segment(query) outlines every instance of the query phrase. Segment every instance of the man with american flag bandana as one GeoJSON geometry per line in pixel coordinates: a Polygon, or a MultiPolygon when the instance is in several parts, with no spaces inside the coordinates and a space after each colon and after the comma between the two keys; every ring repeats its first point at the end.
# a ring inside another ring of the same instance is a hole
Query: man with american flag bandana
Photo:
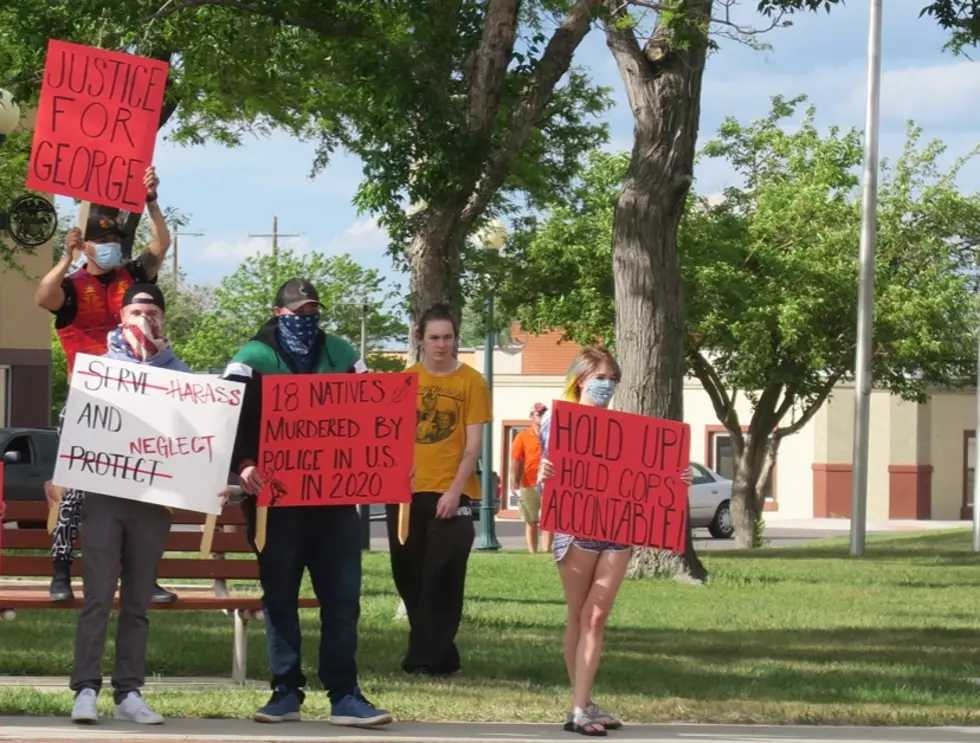
{"type": "MultiPolygon", "coordinates": [[[[146,704],[139,691],[145,682],[148,633],[148,609],[153,596],[157,570],[171,526],[171,512],[163,506],[88,492],[82,509],[81,526],[85,537],[84,598],[76,629],[74,664],[70,686],[75,695],[71,719],[78,723],[94,723],[97,719],[97,697],[102,684],[101,662],[105,646],[107,627],[117,583],[121,575],[120,599],[112,680],[116,719],[141,724],[160,724],[164,719],[146,704]]],[[[155,285],[143,283],[129,286],[122,301],[121,325],[108,333],[106,358],[129,363],[158,367],[180,372],[190,372],[189,368],[176,357],[164,331],[165,303],[161,290],[155,285]]]]}

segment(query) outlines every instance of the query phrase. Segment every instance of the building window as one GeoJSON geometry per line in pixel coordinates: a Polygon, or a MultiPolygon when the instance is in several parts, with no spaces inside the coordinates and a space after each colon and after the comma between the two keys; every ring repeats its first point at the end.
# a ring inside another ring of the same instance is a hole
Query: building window
{"type": "MultiPolygon", "coordinates": [[[[711,432],[711,447],[709,453],[711,457],[710,467],[723,477],[733,480],[735,471],[731,437],[727,432],[711,432]]],[[[765,499],[767,503],[774,503],[773,485],[775,481],[776,471],[774,466],[765,490],[765,499]]],[[[744,434],[747,442],[749,434],[744,434]]]]}
{"type": "Polygon", "coordinates": [[[972,510],[974,498],[974,490],[976,463],[976,435],[974,431],[965,431],[964,462],[964,482],[963,505],[964,510],[968,509],[972,510]]]}

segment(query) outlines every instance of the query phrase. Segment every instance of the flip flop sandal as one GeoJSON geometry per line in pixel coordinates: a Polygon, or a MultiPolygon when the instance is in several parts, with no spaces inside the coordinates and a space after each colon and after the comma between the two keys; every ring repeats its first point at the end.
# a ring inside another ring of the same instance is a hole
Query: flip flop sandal
{"type": "Polygon", "coordinates": [[[600,723],[584,712],[570,713],[563,727],[564,731],[571,732],[591,737],[603,737],[607,735],[606,728],[600,723]]]}
{"type": "Polygon", "coordinates": [[[599,723],[608,730],[618,730],[623,727],[623,723],[611,715],[601,710],[595,702],[590,702],[586,708],[586,712],[591,718],[599,723]]]}

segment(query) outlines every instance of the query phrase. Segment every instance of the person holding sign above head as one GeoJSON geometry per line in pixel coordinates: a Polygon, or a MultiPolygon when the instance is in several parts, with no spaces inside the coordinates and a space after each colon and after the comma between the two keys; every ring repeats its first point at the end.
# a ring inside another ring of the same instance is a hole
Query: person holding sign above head
{"type": "MultiPolygon", "coordinates": [[[[590,736],[605,736],[607,730],[621,728],[623,723],[600,709],[592,699],[592,686],[601,655],[606,622],[626,573],[632,553],[631,545],[576,537],[556,532],[554,536],[554,556],[562,582],[567,606],[567,623],[564,635],[564,658],[572,689],[572,709],[564,725],[564,730],[590,736]]],[[[585,347],[576,357],[567,375],[563,399],[580,405],[604,408],[609,407],[621,376],[621,370],[611,352],[601,347],[585,347]]],[[[542,457],[539,468],[539,479],[542,483],[555,475],[555,466],[548,458],[553,412],[548,410],[541,421],[540,430],[542,457]]],[[[690,485],[691,472],[688,467],[680,478],[690,485]]]]}
{"type": "Polygon", "coordinates": [[[455,640],[462,616],[467,563],[474,539],[473,503],[482,497],[476,470],[482,447],[483,425],[492,420],[492,408],[488,384],[476,370],[458,361],[454,353],[459,326],[451,307],[437,303],[421,314],[416,331],[424,359],[407,370],[418,374],[418,404],[415,455],[415,487],[411,504],[387,506],[387,522],[393,580],[406,609],[410,627],[409,646],[401,666],[406,673],[438,677],[455,674],[461,670],[460,655],[455,640]]]}
{"type": "MultiPolygon", "coordinates": [[[[84,237],[79,227],[68,231],[63,259],[41,280],[35,296],[38,305],[54,313],[56,330],[64,350],[70,376],[77,353],[101,355],[107,351],[107,335],[120,324],[123,296],[134,283],[153,283],[170,245],[170,235],[157,199],[158,178],[152,166],[144,175],[152,241],[146,251],[123,266],[120,240],[126,236],[116,219],[91,213],[84,237]]],[[[46,483],[45,490],[49,506],[59,509],[52,542],[53,576],[50,591],[52,601],[60,602],[73,600],[70,573],[83,493],[69,489],[59,498],[51,483],[46,483]]],[[[157,585],[153,602],[166,603],[174,602],[178,596],[157,585]]]]}
{"type": "Polygon", "coordinates": [[[122,299],[127,289],[134,283],[154,283],[170,244],[170,234],[157,199],[158,180],[154,167],[149,167],[144,177],[150,221],[151,241],[146,250],[135,259],[124,264],[121,241],[126,235],[117,219],[92,212],[83,235],[78,227],[69,231],[63,258],[40,282],[35,297],[37,304],[55,315],[55,326],[66,356],[70,376],[77,353],[97,355],[105,354],[107,334],[119,325],[122,299]]]}
{"type": "Polygon", "coordinates": [[[269,723],[299,720],[306,682],[301,665],[301,635],[298,610],[300,588],[304,571],[309,569],[313,590],[319,602],[321,625],[318,675],[331,700],[331,724],[353,726],[376,726],[390,723],[393,717],[364,698],[357,682],[356,656],[361,586],[361,541],[359,516],[355,505],[284,506],[268,508],[264,544],[257,544],[257,498],[265,484],[257,467],[263,404],[263,375],[362,373],[368,369],[348,341],[320,330],[320,304],[317,290],[309,281],[293,278],[281,286],[275,299],[274,315],[229,363],[222,377],[246,384],[231,468],[238,474],[247,497],[243,504],[248,516],[248,532],[258,556],[273,692],[270,701],[254,715],[255,721],[269,723]]]}
{"type": "MultiPolygon", "coordinates": [[[[159,561],[163,554],[171,523],[171,511],[160,505],[90,492],[85,495],[81,518],[81,529],[85,536],[85,555],[83,575],[84,598],[76,629],[74,662],[70,687],[76,694],[71,717],[77,723],[97,722],[97,697],[102,685],[101,661],[104,652],[108,620],[117,586],[121,579],[114,668],[112,680],[116,719],[142,724],[160,724],[164,719],[146,704],[139,692],[145,682],[148,633],[148,608],[152,599],[159,561]]],[[[165,303],[160,288],[151,284],[134,284],[127,289],[121,301],[121,326],[108,334],[106,358],[141,365],[147,365],[183,372],[191,370],[175,356],[164,332],[165,303]]]]}

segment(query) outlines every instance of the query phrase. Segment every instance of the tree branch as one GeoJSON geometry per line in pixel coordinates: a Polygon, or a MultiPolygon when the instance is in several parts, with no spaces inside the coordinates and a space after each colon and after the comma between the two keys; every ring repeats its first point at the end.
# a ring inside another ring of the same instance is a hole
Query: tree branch
{"type": "Polygon", "coordinates": [[[829,396],[836,384],[842,376],[842,372],[837,372],[829,378],[817,396],[805,410],[799,419],[789,426],[778,428],[773,434],[773,438],[780,438],[794,434],[803,428],[814,416],[822,406],[829,396]]]}
{"type": "Polygon", "coordinates": [[[510,111],[501,142],[490,155],[488,167],[478,182],[462,214],[462,224],[470,224],[482,214],[493,195],[506,180],[511,165],[526,142],[542,111],[552,98],[555,86],[568,71],[574,52],[591,27],[593,17],[603,0],[577,0],[572,9],[553,34],[535,70],[516,104],[510,111]]]}
{"type": "MultiPolygon", "coordinates": [[[[746,26],[742,26],[726,18],[710,17],[709,22],[730,28],[734,32],[743,36],[754,36],[763,34],[773,30],[781,25],[785,12],[778,12],[767,27],[757,28],[746,26]]],[[[676,12],[677,8],[650,0],[626,0],[627,4],[655,11],[659,13],[668,12],[676,12]]],[[[726,3],[726,8],[731,6],[726,3]]]]}
{"type": "Polygon", "coordinates": [[[468,119],[470,131],[478,137],[486,136],[491,132],[498,110],[510,57],[517,37],[518,15],[521,0],[490,0],[485,16],[482,38],[476,55],[474,68],[469,88],[468,119]]]}
{"type": "Polygon", "coordinates": [[[211,6],[225,7],[244,12],[266,17],[286,25],[311,31],[326,37],[333,38],[360,36],[358,30],[345,23],[339,22],[328,24],[314,22],[302,17],[290,16],[274,8],[261,6],[241,0],[167,0],[158,11],[147,19],[148,22],[164,19],[182,10],[211,6]]]}
{"type": "Polygon", "coordinates": [[[733,450],[739,457],[744,445],[744,436],[737,413],[734,406],[734,398],[729,397],[722,381],[714,368],[703,355],[699,349],[693,358],[694,373],[711,399],[717,418],[730,434],[732,438],[733,450]]]}

